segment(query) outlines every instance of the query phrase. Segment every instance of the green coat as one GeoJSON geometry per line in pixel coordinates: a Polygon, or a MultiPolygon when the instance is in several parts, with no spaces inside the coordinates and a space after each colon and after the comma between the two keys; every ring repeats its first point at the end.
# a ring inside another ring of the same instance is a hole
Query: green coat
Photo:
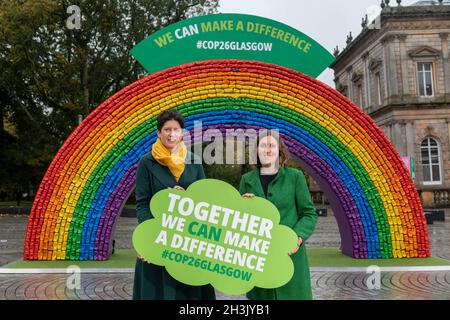
{"type": "MultiPolygon", "coordinates": [[[[294,274],[291,280],[285,285],[279,288],[271,289],[255,288],[247,294],[247,298],[255,300],[308,300],[312,299],[312,292],[311,288],[309,266],[307,258],[305,242],[310,236],[315,228],[317,220],[317,214],[308,189],[304,175],[301,171],[293,168],[284,167],[280,167],[278,173],[272,182],[269,184],[267,193],[268,195],[267,200],[271,201],[279,210],[281,219],[280,223],[291,228],[303,239],[303,243],[297,253],[291,256],[294,266],[294,274]]],[[[240,184],[240,194],[252,193],[260,197],[266,198],[259,177],[259,169],[256,169],[242,176],[240,184]]]]}
{"type": "MultiPolygon", "coordinates": [[[[215,299],[215,292],[213,287],[209,285],[201,286],[192,286],[184,284],[176,280],[169,275],[164,267],[144,262],[137,258],[135,270],[133,293],[133,300],[208,300],[215,299]]],[[[159,164],[150,153],[142,157],[138,165],[136,183],[136,209],[139,224],[153,217],[149,207],[150,201],[154,194],[163,189],[177,185],[187,189],[192,182],[206,178],[201,164],[186,164],[185,169],[178,182],[167,167],[159,164]]],[[[193,153],[188,153],[187,157],[193,158],[193,153]]]]}

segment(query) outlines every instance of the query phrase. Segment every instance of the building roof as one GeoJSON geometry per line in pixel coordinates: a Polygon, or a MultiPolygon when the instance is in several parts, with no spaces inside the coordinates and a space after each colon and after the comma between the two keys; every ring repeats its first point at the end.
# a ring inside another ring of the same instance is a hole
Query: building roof
{"type": "MultiPolygon", "coordinates": [[[[379,17],[381,26],[388,20],[411,19],[416,18],[421,19],[431,17],[450,17],[450,0],[444,0],[441,5],[438,1],[432,0],[422,0],[408,6],[387,6],[382,9],[379,17]]],[[[377,31],[377,30],[365,27],[357,37],[352,42],[347,45],[343,51],[338,54],[335,61],[329,67],[334,68],[351,50],[354,47],[367,37],[370,34],[377,31]]]]}
{"type": "MultiPolygon", "coordinates": [[[[427,1],[418,1],[411,5],[409,6],[426,6],[435,5],[439,5],[439,2],[435,0],[429,0],[427,1]]],[[[445,5],[450,5],[450,0],[443,0],[442,4],[445,5]]]]}

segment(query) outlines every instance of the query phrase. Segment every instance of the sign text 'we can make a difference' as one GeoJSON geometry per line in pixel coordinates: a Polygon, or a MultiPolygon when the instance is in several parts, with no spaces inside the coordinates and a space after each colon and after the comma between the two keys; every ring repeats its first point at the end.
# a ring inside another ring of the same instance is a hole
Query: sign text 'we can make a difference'
{"type": "Polygon", "coordinates": [[[178,40],[181,40],[196,35],[220,32],[226,32],[247,33],[250,35],[262,35],[267,37],[270,39],[278,40],[300,50],[305,53],[308,53],[312,47],[312,43],[301,37],[301,35],[292,33],[289,31],[282,28],[260,22],[250,21],[234,20],[230,19],[228,20],[208,21],[181,26],[174,30],[169,31],[155,38],[154,41],[159,48],[163,47],[178,40]]]}

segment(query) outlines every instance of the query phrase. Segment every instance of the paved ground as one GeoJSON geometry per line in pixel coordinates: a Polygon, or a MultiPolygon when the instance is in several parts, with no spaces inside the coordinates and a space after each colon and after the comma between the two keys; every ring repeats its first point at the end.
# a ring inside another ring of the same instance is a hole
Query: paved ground
{"type": "MultiPolygon", "coordinates": [[[[450,271],[437,271],[433,272],[381,272],[381,288],[370,290],[367,285],[369,274],[358,272],[311,272],[314,298],[319,300],[328,299],[353,299],[357,300],[380,299],[441,299],[450,300],[450,271]]],[[[130,299],[132,288],[133,274],[81,274],[81,288],[72,290],[67,287],[68,274],[0,274],[0,300],[9,299],[130,299]]],[[[23,216],[0,215],[0,266],[21,258],[27,217],[23,216]]],[[[450,259],[450,209],[446,213],[446,222],[436,222],[428,226],[431,243],[432,255],[443,258],[450,259]]],[[[320,217],[316,231],[307,243],[309,247],[338,247],[340,243],[339,234],[334,217],[320,217]]],[[[120,217],[115,237],[118,248],[131,248],[131,235],[136,223],[136,219],[120,217]]],[[[217,292],[218,299],[245,299],[245,296],[227,296],[217,292]]]]}
{"type": "MultiPolygon", "coordinates": [[[[375,289],[369,290],[366,285],[367,274],[362,273],[312,272],[312,283],[314,298],[318,300],[342,299],[347,300],[364,300],[377,299],[398,300],[413,299],[422,300],[426,299],[439,300],[450,300],[450,272],[386,272],[382,274],[381,286],[379,290],[375,289]]],[[[48,299],[53,300],[80,299],[107,300],[131,298],[133,274],[86,274],[81,276],[81,288],[72,290],[67,287],[67,276],[63,274],[53,275],[5,275],[0,275],[0,300],[9,299],[48,299]]],[[[217,291],[217,298],[221,300],[236,299],[243,300],[245,296],[226,296],[217,291]]]]}

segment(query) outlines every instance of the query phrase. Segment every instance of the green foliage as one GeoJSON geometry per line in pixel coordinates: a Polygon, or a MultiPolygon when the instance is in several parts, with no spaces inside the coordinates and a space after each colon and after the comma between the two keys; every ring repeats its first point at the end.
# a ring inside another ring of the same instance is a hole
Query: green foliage
{"type": "Polygon", "coordinates": [[[78,124],[78,115],[85,117],[95,108],[114,93],[145,75],[145,72],[129,53],[130,49],[147,36],[167,25],[193,16],[215,12],[218,5],[218,0],[131,0],[127,1],[111,0],[90,1],[38,0],[0,1],[0,86],[0,137],[1,141],[0,190],[9,192],[35,190],[52,159],[61,145],[78,124]],[[68,29],[65,22],[71,15],[66,9],[72,5],[79,5],[81,12],[81,29],[68,29]]]}
{"type": "Polygon", "coordinates": [[[221,180],[226,182],[230,184],[237,189],[239,189],[239,186],[241,174],[241,165],[224,165],[220,164],[216,165],[204,165],[205,174],[207,178],[211,178],[221,180]]]}

